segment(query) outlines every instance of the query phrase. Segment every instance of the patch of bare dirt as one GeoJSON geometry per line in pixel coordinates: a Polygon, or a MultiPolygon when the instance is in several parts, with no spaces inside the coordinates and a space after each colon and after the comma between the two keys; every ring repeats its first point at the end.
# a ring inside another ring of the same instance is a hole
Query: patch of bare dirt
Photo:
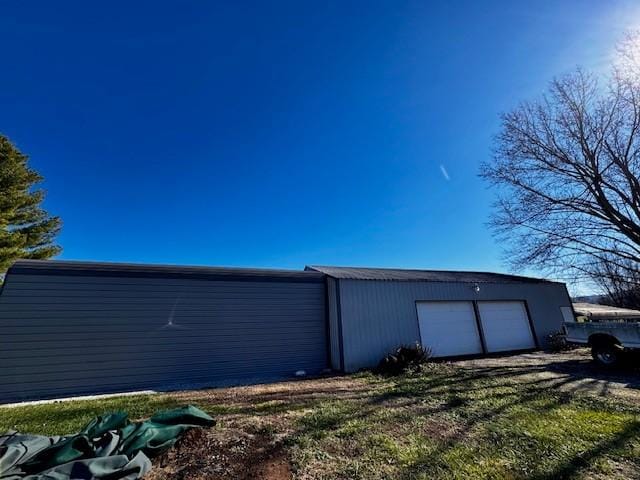
{"type": "Polygon", "coordinates": [[[345,376],[336,376],[305,380],[299,380],[267,384],[178,392],[171,395],[178,400],[186,402],[192,401],[223,405],[240,409],[253,407],[258,404],[265,404],[270,403],[277,411],[277,405],[281,406],[283,410],[299,407],[303,407],[316,401],[328,399],[357,399],[371,392],[372,385],[360,380],[345,376]]]}
{"type": "Polygon", "coordinates": [[[294,420],[318,402],[327,399],[352,399],[363,398],[371,394],[373,386],[364,381],[348,377],[335,376],[315,379],[236,387],[178,392],[169,394],[181,403],[193,403],[207,410],[223,406],[228,413],[214,415],[218,424],[209,430],[194,429],[181,438],[172,449],[153,461],[153,469],[144,479],[157,480],[175,479],[214,480],[283,480],[292,478],[291,462],[283,441],[294,431],[294,420]]]}
{"type": "Polygon", "coordinates": [[[459,439],[464,436],[461,425],[453,421],[444,419],[434,418],[424,424],[421,430],[422,433],[429,437],[443,441],[448,441],[454,439],[459,439]]]}
{"type": "Polygon", "coordinates": [[[290,461],[282,443],[266,434],[256,434],[230,429],[218,429],[214,427],[208,430],[202,429],[194,429],[187,432],[172,449],[153,461],[153,469],[144,479],[156,480],[181,479],[206,480],[290,480],[292,476],[290,461]]]}

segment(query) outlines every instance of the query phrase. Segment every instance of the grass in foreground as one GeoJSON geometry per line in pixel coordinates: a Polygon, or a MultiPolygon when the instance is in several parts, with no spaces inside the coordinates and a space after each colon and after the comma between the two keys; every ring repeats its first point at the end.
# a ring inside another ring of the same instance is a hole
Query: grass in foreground
{"type": "Polygon", "coordinates": [[[591,396],[564,389],[573,380],[567,377],[533,378],[521,368],[499,368],[469,370],[443,365],[429,365],[420,372],[391,380],[384,380],[374,376],[364,376],[365,380],[383,388],[377,394],[356,401],[324,403],[300,420],[302,430],[292,443],[295,461],[300,471],[316,471],[316,478],[472,479],[640,478],[640,405],[591,396]]]}
{"type": "Polygon", "coordinates": [[[178,406],[177,402],[167,395],[135,395],[93,400],[71,401],[5,408],[0,408],[0,433],[9,430],[17,430],[23,433],[51,435],[63,435],[77,432],[96,416],[115,411],[125,411],[129,413],[129,418],[134,419],[149,417],[159,410],[168,409],[178,406]]]}
{"type": "MultiPolygon", "coordinates": [[[[428,364],[419,372],[391,379],[365,374],[344,379],[358,382],[361,388],[320,397],[288,394],[276,401],[250,397],[228,404],[215,403],[203,392],[191,392],[189,401],[214,415],[233,414],[233,418],[259,418],[263,429],[284,436],[298,477],[308,479],[489,479],[640,478],[640,405],[628,401],[587,395],[572,387],[572,379],[569,375],[532,376],[526,367],[505,367],[466,369],[445,364],[428,364]]],[[[156,395],[0,409],[0,430],[14,428],[24,432],[58,434],[76,431],[93,416],[112,410],[128,410],[132,418],[146,417],[158,410],[178,406],[179,400],[174,395],[156,395]]],[[[243,428],[236,422],[234,428],[243,428]]]]}

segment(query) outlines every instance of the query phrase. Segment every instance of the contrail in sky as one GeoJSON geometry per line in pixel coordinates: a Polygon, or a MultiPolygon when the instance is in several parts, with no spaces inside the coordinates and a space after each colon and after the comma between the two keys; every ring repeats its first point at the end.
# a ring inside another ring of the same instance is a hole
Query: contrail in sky
{"type": "Polygon", "coordinates": [[[451,180],[450,179],[450,177],[444,165],[440,164],[439,168],[440,168],[442,174],[447,181],[451,180]]]}

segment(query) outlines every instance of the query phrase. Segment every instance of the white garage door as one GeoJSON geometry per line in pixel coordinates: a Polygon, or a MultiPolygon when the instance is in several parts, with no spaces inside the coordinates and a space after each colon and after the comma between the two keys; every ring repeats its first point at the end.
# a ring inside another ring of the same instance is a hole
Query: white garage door
{"type": "Polygon", "coordinates": [[[478,306],[486,344],[488,352],[497,352],[522,349],[535,348],[535,344],[524,303],[519,301],[497,301],[495,302],[478,302],[478,306]]]}
{"type": "Polygon", "coordinates": [[[483,353],[472,302],[418,302],[417,306],[418,316],[422,345],[431,349],[433,356],[438,357],[483,353]]]}

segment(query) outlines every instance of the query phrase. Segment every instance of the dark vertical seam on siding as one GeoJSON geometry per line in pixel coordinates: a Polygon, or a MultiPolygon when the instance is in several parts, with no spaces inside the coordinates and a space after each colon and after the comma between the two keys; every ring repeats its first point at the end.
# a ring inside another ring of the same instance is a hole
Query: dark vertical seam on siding
{"type": "Polygon", "coordinates": [[[344,351],[343,330],[340,292],[340,281],[337,279],[335,279],[336,287],[336,305],[338,329],[339,343],[340,365],[340,370],[344,372],[345,368],[344,355],[344,351]]]}
{"type": "Polygon", "coordinates": [[[329,287],[329,277],[325,277],[325,296],[324,294],[325,302],[325,326],[326,358],[326,366],[331,366],[331,338],[330,313],[329,287]]]}
{"type": "Polygon", "coordinates": [[[424,348],[425,346],[423,343],[422,339],[420,323],[420,319],[418,310],[418,306],[419,300],[415,300],[414,303],[414,307],[416,314],[416,319],[418,330],[418,340],[421,346],[424,348]]]}
{"type": "Polygon", "coordinates": [[[476,324],[480,339],[481,343],[481,347],[484,355],[485,354],[489,353],[487,348],[485,335],[482,324],[481,317],[478,305],[478,301],[474,300],[472,302],[476,324]]]}
{"type": "Polygon", "coordinates": [[[527,317],[531,331],[531,332],[533,336],[536,349],[540,349],[540,344],[532,318],[528,305],[528,302],[525,300],[523,300],[527,317]]]}

